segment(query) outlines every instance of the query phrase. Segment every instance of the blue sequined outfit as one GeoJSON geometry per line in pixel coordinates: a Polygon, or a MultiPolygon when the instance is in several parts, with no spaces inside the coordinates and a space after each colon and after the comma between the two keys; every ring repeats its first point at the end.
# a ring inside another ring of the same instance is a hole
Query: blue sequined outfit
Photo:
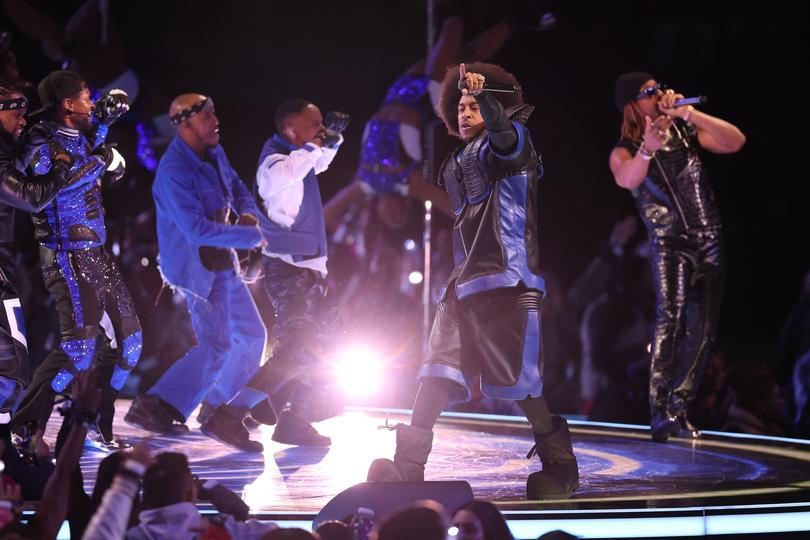
{"type": "MultiPolygon", "coordinates": [[[[101,195],[101,177],[105,169],[98,163],[86,171],[79,180],[61,190],[53,202],[40,212],[32,215],[32,221],[35,227],[35,239],[50,249],[67,250],[84,249],[103,245],[106,239],[106,230],[104,222],[101,195]]],[[[89,157],[90,152],[105,140],[108,128],[101,124],[91,134],[92,143],[80,131],[48,122],[42,122],[32,129],[31,140],[32,145],[27,154],[27,167],[33,175],[43,175],[50,171],[54,160],[67,160],[71,162],[71,174],[75,174],[81,167],[93,165],[89,157]]]]}
{"type": "Polygon", "coordinates": [[[98,372],[110,383],[104,387],[99,425],[103,436],[109,439],[112,435],[113,401],[140,357],[142,340],[140,325],[130,297],[116,264],[104,246],[106,236],[101,191],[101,179],[105,167],[90,153],[106,139],[107,126],[97,125],[87,134],[50,122],[41,122],[31,129],[26,154],[26,166],[31,175],[47,174],[57,160],[70,165],[70,175],[78,175],[79,179],[61,190],[51,204],[40,212],[32,215],[36,238],[40,243],[40,260],[46,287],[54,296],[60,323],[60,342],[38,368],[14,418],[15,423],[34,421],[44,423],[50,415],[55,394],[65,391],[75,375],[90,368],[95,361],[99,366],[98,372]],[[100,329],[105,338],[100,349],[96,344],[100,329]]]}
{"type": "MultiPolygon", "coordinates": [[[[357,178],[374,192],[384,195],[407,195],[407,183],[409,175],[419,164],[411,159],[402,149],[400,141],[400,122],[391,120],[371,119],[366,125],[366,135],[363,141],[357,178]]],[[[400,104],[415,106],[428,92],[429,77],[425,76],[404,75],[395,81],[389,90],[382,104],[400,104]]]]}

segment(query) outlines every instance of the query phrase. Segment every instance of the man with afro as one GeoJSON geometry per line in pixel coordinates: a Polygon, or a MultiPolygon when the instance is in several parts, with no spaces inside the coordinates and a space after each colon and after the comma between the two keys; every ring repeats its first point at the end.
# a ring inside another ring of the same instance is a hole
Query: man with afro
{"type": "Polygon", "coordinates": [[[568,498],[578,488],[578,469],[566,420],[549,412],[543,394],[540,310],[546,287],[539,273],[537,190],[543,168],[524,123],[534,108],[524,103],[521,90],[514,76],[495,64],[477,63],[450,67],[441,85],[440,112],[449,132],[465,143],[446,158],[439,172],[439,182],[447,190],[456,219],[453,230],[455,268],[446,284],[430,335],[427,355],[418,375],[420,384],[410,425],[397,424],[397,445],[394,460],[379,459],[371,464],[368,480],[399,481],[424,481],[424,468],[432,446],[432,429],[441,411],[450,403],[469,400],[473,381],[480,375],[482,393],[487,397],[515,400],[531,424],[536,444],[528,455],[539,454],[543,469],[528,476],[526,497],[533,499],[568,498]],[[494,85],[507,92],[490,92],[494,85]]]}

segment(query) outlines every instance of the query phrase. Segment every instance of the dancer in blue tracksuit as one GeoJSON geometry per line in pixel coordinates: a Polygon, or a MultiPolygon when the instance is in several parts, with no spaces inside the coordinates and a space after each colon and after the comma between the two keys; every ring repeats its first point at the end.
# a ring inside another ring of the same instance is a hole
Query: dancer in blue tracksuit
{"type": "MultiPolygon", "coordinates": [[[[262,247],[267,244],[258,225],[258,210],[252,196],[231,166],[219,142],[219,122],[211,98],[198,94],[184,94],[175,99],[170,108],[170,117],[177,130],[177,134],[159,164],[153,190],[156,207],[160,266],[165,281],[186,298],[197,343],[161,377],[153,387],[135,400],[125,418],[128,422],[155,432],[179,434],[189,431],[184,422],[202,401],[215,408],[231,399],[245,384],[260,365],[266,341],[266,331],[249,291],[241,278],[234,250],[262,247]]],[[[210,414],[201,424],[202,431],[224,443],[246,451],[262,451],[261,444],[251,440],[241,418],[210,414]]]]}
{"type": "Polygon", "coordinates": [[[44,119],[33,126],[26,139],[25,162],[29,174],[39,176],[52,174],[55,169],[65,170],[78,178],[59,191],[54,200],[41,211],[32,215],[35,237],[40,244],[40,259],[46,287],[54,296],[60,323],[60,342],[38,368],[13,419],[14,426],[42,430],[50,415],[55,395],[64,391],[78,372],[89,369],[96,359],[100,387],[103,393],[98,429],[102,443],[115,447],[112,429],[115,397],[140,357],[142,337],[140,325],[131,300],[117,267],[104,246],[106,234],[101,194],[101,179],[107,169],[119,179],[123,173],[123,160],[113,148],[104,144],[109,125],[130,108],[126,93],[115,91],[93,104],[86,84],[79,74],[71,71],[56,71],[47,76],[38,86],[44,119]],[[104,333],[103,345],[97,350],[96,344],[100,328],[104,333]]]}

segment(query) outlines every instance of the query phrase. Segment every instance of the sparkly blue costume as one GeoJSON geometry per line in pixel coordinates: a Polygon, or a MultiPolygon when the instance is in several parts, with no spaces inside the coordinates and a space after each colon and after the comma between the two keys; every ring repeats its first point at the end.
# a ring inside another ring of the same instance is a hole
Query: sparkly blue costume
{"type": "MultiPolygon", "coordinates": [[[[358,179],[374,192],[383,195],[407,195],[407,183],[410,173],[421,164],[414,161],[405,153],[400,141],[400,121],[372,118],[367,124],[365,137],[362,144],[360,164],[357,175],[358,179]]],[[[403,75],[390,88],[382,104],[404,104],[415,108],[422,113],[423,109],[416,104],[428,93],[429,78],[425,76],[403,75]]]]}
{"type": "Polygon", "coordinates": [[[46,288],[54,295],[60,322],[60,342],[37,370],[14,418],[15,423],[34,421],[44,424],[50,414],[55,394],[63,392],[77,373],[89,369],[97,357],[99,376],[109,380],[109,385],[104,384],[99,426],[104,437],[110,439],[115,397],[139,359],[142,346],[141,329],[130,297],[116,264],[104,246],[106,238],[101,192],[101,179],[105,169],[99,159],[89,154],[105,141],[108,128],[104,125],[97,125],[87,134],[44,120],[33,127],[29,135],[25,161],[28,172],[33,175],[46,175],[58,161],[69,166],[71,175],[79,178],[60,190],[56,197],[45,209],[32,215],[35,238],[40,244],[40,259],[46,288]],[[101,347],[96,346],[99,329],[104,330],[105,338],[101,347]]]}

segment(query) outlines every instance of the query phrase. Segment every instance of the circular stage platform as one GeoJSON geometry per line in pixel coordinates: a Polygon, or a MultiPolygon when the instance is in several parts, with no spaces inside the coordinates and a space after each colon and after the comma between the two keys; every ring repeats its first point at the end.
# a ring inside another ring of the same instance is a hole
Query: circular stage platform
{"type": "MultiPolygon", "coordinates": [[[[550,530],[561,529],[584,538],[688,536],[810,530],[810,441],[707,432],[698,440],[675,438],[666,443],[652,443],[646,426],[569,421],[580,470],[580,488],[572,499],[561,501],[525,501],[525,478],[540,466],[538,459],[528,460],[524,457],[533,443],[527,421],[516,417],[451,413],[441,416],[425,477],[430,480],[463,480],[469,482],[476,498],[492,501],[501,508],[517,538],[534,538],[550,530]]],[[[319,431],[333,439],[331,448],[288,447],[271,441],[272,426],[255,433],[265,445],[264,455],[239,453],[202,435],[193,421],[191,434],[183,437],[153,437],[151,444],[157,451],[179,451],[188,455],[193,471],[202,478],[217,479],[244,497],[256,518],[309,528],[317,513],[339,492],[363,481],[369,464],[375,458],[393,456],[395,433],[379,426],[408,420],[410,411],[388,411],[376,409],[348,409],[344,414],[317,424],[319,431]]],[[[117,436],[134,441],[146,435],[121,420],[130,402],[119,402],[116,429],[117,436]]],[[[97,465],[104,454],[86,452],[82,462],[88,490],[92,488],[97,465]]]]}

